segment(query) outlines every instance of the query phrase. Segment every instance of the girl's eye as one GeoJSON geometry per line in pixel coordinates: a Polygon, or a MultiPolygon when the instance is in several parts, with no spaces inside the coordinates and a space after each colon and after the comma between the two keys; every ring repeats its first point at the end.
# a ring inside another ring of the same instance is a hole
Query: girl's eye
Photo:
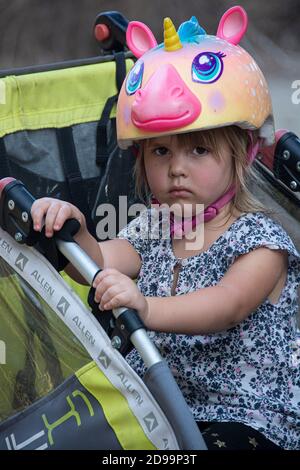
{"type": "Polygon", "coordinates": [[[192,153],[197,156],[204,156],[208,154],[209,152],[209,150],[203,147],[199,146],[198,146],[194,148],[192,153]]]}
{"type": "Polygon", "coordinates": [[[154,148],[152,152],[156,155],[159,156],[163,156],[167,155],[169,151],[168,150],[166,147],[156,147],[158,148],[154,148]]]}
{"type": "Polygon", "coordinates": [[[220,52],[216,53],[210,52],[202,52],[196,56],[193,60],[192,67],[192,80],[196,82],[203,83],[212,83],[218,80],[222,74],[224,66],[222,58],[226,55],[220,52]]]}
{"type": "Polygon", "coordinates": [[[127,94],[130,95],[134,94],[141,86],[142,82],[144,69],[144,65],[143,61],[138,61],[131,71],[130,72],[127,78],[125,87],[126,91],[127,94]]]}

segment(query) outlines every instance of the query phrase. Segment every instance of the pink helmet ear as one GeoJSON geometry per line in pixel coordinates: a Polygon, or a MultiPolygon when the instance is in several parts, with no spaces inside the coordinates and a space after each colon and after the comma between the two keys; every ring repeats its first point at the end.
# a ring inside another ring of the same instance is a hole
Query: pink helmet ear
{"type": "Polygon", "coordinates": [[[248,23],[248,19],[246,11],[242,7],[238,6],[234,6],[225,12],[220,20],[216,36],[229,42],[235,45],[239,43],[244,35],[247,29],[248,23]]]}
{"type": "Polygon", "coordinates": [[[157,46],[157,42],[150,28],[143,23],[136,21],[134,21],[129,23],[126,33],[126,39],[127,45],[136,58],[140,58],[144,53],[156,46],[157,46]]]}

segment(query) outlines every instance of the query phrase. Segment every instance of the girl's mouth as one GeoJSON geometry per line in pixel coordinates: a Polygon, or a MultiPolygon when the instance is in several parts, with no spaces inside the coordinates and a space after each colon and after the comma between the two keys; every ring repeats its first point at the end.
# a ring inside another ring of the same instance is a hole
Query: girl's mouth
{"type": "Polygon", "coordinates": [[[190,197],[192,193],[189,190],[185,189],[171,189],[169,192],[170,196],[175,198],[176,197],[190,197]]]}

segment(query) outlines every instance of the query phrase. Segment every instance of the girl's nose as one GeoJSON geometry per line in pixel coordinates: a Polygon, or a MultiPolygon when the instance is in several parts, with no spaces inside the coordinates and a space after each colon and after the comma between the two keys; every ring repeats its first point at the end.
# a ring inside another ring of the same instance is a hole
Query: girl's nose
{"type": "Polygon", "coordinates": [[[176,176],[187,176],[187,172],[186,161],[184,155],[173,155],[171,159],[170,158],[169,171],[169,176],[173,177],[176,176]]]}

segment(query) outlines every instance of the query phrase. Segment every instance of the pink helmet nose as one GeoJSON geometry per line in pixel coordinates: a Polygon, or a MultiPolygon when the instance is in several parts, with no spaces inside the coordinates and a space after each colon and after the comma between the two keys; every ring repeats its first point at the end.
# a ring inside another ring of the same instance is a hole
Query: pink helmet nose
{"type": "Polygon", "coordinates": [[[166,131],[180,128],[192,123],[201,114],[201,104],[198,99],[189,89],[178,73],[174,66],[167,64],[159,68],[150,78],[144,87],[136,92],[131,114],[132,120],[135,126],[141,129],[155,132],[166,131]]]}
{"type": "Polygon", "coordinates": [[[184,89],[182,85],[174,85],[170,90],[170,96],[173,96],[174,98],[178,97],[179,98],[184,93],[184,89]]]}
{"type": "Polygon", "coordinates": [[[137,91],[135,95],[135,99],[136,101],[140,101],[142,99],[143,95],[143,93],[141,89],[137,90],[137,91]]]}

